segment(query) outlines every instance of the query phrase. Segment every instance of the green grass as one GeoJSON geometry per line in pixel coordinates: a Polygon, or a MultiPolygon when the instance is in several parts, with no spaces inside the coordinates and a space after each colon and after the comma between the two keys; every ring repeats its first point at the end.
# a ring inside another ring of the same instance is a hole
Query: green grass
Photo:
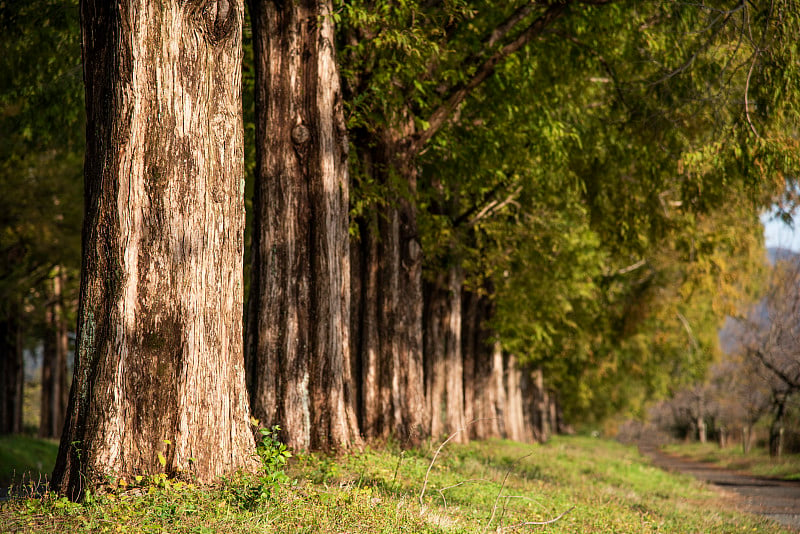
{"type": "Polygon", "coordinates": [[[746,456],[742,451],[742,446],[721,448],[713,443],[689,443],[670,445],[664,448],[665,452],[684,456],[695,460],[717,464],[725,468],[747,472],[755,475],[790,480],[800,480],[800,454],[787,454],[777,458],[771,458],[765,448],[753,448],[746,456]]]}
{"type": "Polygon", "coordinates": [[[290,484],[271,484],[267,476],[241,475],[211,488],[166,481],[114,489],[76,505],[51,494],[41,498],[13,500],[0,506],[0,532],[21,530],[31,532],[254,532],[442,533],[505,532],[712,532],[789,532],[762,518],[728,512],[719,494],[688,477],[669,474],[649,465],[634,449],[608,441],[584,437],[556,438],[546,445],[526,445],[502,440],[445,446],[430,471],[425,493],[420,502],[420,493],[437,444],[403,453],[391,446],[344,456],[295,455],[286,470],[290,484]],[[523,522],[551,520],[566,512],[561,519],[547,526],[510,527],[523,522]]]}
{"type": "Polygon", "coordinates": [[[38,480],[42,477],[49,476],[53,468],[58,448],[58,442],[53,440],[43,440],[21,435],[0,436],[0,488],[25,481],[38,480]]]}

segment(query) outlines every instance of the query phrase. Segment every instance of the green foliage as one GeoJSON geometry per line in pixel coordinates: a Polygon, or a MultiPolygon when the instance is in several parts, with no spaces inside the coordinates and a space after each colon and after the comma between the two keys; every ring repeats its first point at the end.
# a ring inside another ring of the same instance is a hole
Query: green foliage
{"type": "MultiPolygon", "coordinates": [[[[450,124],[434,138],[421,158],[420,222],[430,279],[454,261],[467,268],[470,288],[490,288],[496,304],[493,327],[503,346],[524,361],[543,367],[570,420],[600,418],[624,409],[641,414],[647,400],[664,396],[680,384],[703,376],[718,353],[717,331],[726,315],[733,315],[756,294],[763,272],[763,245],[757,216],[797,175],[796,128],[785,119],[796,110],[797,94],[777,112],[763,113],[765,104],[743,110],[751,64],[761,73],[773,51],[788,65],[792,44],[778,41],[782,31],[798,23],[788,7],[768,17],[769,3],[747,3],[736,9],[664,2],[644,5],[575,6],[547,33],[497,66],[495,74],[471,93],[450,124]],[[776,51],[758,48],[769,41],[776,51]],[[751,132],[757,122],[758,138],[751,132]]],[[[496,20],[491,15],[474,3],[471,21],[496,20]]],[[[468,50],[476,43],[467,39],[462,45],[468,50]]]]}
{"type": "Polygon", "coordinates": [[[56,266],[66,275],[65,302],[72,302],[77,295],[83,201],[82,188],[83,153],[85,136],[78,3],[72,0],[37,0],[30,2],[3,2],[0,6],[0,69],[4,74],[0,80],[0,302],[21,302],[27,331],[43,322],[43,307],[52,297],[50,289],[56,266]]]}
{"type": "Polygon", "coordinates": [[[292,453],[288,450],[287,446],[278,439],[280,428],[277,424],[270,428],[259,428],[258,433],[260,437],[257,444],[257,452],[261,460],[263,469],[263,480],[269,485],[286,484],[291,480],[285,472],[285,468],[287,460],[292,457],[292,453]]]}

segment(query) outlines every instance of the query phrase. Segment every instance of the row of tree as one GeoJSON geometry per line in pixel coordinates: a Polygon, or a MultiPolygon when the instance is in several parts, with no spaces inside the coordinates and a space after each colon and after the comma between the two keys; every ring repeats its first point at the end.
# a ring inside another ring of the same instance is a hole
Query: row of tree
{"type": "MultiPolygon", "coordinates": [[[[498,7],[491,2],[250,2],[248,14],[238,1],[124,2],[113,6],[87,0],[81,3],[81,38],[86,106],[83,243],[73,385],[53,484],[73,497],[107,477],[157,471],[190,472],[205,481],[253,463],[249,413],[266,425],[280,424],[285,442],[296,448],[343,448],[392,435],[407,445],[467,428],[458,436],[542,438],[563,418],[594,420],[623,409],[641,409],[646,400],[706,371],[721,318],[754,289],[752,274],[762,268],[757,212],[796,176],[796,60],[791,42],[799,21],[795,2],[716,4],[521,1],[498,7]],[[252,184],[251,225],[245,225],[245,191],[252,184]],[[246,249],[250,255],[245,277],[241,264],[246,249]]],[[[40,220],[28,217],[23,191],[53,169],[84,149],[47,126],[35,98],[48,98],[39,73],[19,63],[20,79],[5,90],[3,104],[15,143],[2,176],[19,180],[21,193],[3,236],[5,302],[28,306],[44,292],[34,273],[75,273],[74,260],[48,250],[66,245],[33,238],[44,229],[67,227],[64,203],[77,188],[66,170],[29,203],[51,199],[40,220]]],[[[3,26],[22,29],[42,20],[67,20],[48,34],[71,42],[69,5],[47,4],[3,14],[3,26]]],[[[29,34],[13,46],[34,56],[41,37],[29,34]]],[[[10,341],[1,361],[18,361],[19,341],[10,341]]],[[[60,120],[79,128],[82,115],[71,108],[60,120]]],[[[69,73],[76,63],[73,56],[55,67],[69,73]]],[[[8,308],[3,324],[19,321],[18,311],[8,308]]]]}

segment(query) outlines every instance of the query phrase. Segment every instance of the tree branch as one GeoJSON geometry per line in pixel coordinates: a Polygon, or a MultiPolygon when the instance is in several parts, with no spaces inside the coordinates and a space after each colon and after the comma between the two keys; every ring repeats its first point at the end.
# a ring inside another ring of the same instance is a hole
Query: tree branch
{"type": "MultiPolygon", "coordinates": [[[[543,30],[562,15],[567,8],[567,4],[552,4],[518,36],[513,40],[495,52],[480,65],[470,79],[451,88],[441,105],[433,111],[428,120],[428,127],[413,136],[409,152],[412,157],[420,152],[427,143],[447,122],[454,112],[462,103],[468,94],[494,73],[496,66],[503,60],[520,49],[541,34],[543,30]]],[[[517,11],[498,28],[502,27],[519,13],[517,11]]],[[[502,34],[506,35],[513,27],[508,27],[502,34]]],[[[493,39],[494,32],[487,42],[493,39]]]]}
{"type": "Polygon", "coordinates": [[[511,191],[509,195],[503,200],[495,200],[486,205],[480,212],[467,223],[467,226],[473,226],[483,218],[494,213],[513,201],[513,199],[522,191],[522,186],[519,186],[511,191]]]}
{"type": "Polygon", "coordinates": [[[791,391],[800,390],[800,383],[794,381],[786,374],[769,360],[760,350],[749,348],[748,351],[751,355],[756,356],[763,365],[780,379],[791,391]]]}

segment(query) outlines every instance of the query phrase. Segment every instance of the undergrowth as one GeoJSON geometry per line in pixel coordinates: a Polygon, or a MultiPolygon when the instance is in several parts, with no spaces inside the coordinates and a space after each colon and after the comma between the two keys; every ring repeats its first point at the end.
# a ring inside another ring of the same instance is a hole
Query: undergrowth
{"type": "Polygon", "coordinates": [[[438,533],[525,532],[535,531],[566,532],[787,532],[764,518],[727,512],[718,494],[687,477],[665,473],[653,467],[634,450],[609,441],[582,437],[556,438],[546,445],[528,445],[499,440],[445,445],[431,463],[439,443],[404,452],[394,445],[337,456],[291,453],[278,440],[275,428],[261,432],[260,456],[265,467],[258,473],[234,475],[213,486],[199,486],[176,481],[165,483],[144,478],[139,484],[98,495],[89,495],[83,503],[73,503],[54,494],[13,499],[0,505],[0,532],[271,532],[438,533]]]}

